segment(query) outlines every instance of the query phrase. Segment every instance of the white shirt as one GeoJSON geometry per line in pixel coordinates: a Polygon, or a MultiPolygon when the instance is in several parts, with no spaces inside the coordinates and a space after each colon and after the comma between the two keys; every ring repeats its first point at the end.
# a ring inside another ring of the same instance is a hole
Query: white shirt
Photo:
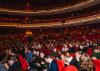
{"type": "Polygon", "coordinates": [[[67,57],[66,60],[68,61],[67,64],[70,64],[71,60],[72,62],[73,57],[71,56],[69,57],[67,57]]]}

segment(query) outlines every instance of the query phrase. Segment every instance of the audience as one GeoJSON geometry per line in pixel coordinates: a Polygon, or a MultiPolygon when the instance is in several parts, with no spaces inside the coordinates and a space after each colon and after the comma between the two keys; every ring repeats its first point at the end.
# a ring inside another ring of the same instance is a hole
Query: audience
{"type": "Polygon", "coordinates": [[[63,28],[47,30],[42,30],[33,31],[33,34],[31,35],[19,34],[16,32],[14,32],[18,34],[4,34],[0,35],[0,67],[1,71],[39,71],[60,71],[65,71],[69,70],[78,71],[99,71],[100,69],[99,70],[100,63],[99,65],[100,55],[100,28],[99,28],[96,26],[91,25],[87,25],[85,26],[80,26],[67,28],[63,28]],[[38,31],[38,33],[36,32],[38,31]],[[93,31],[94,30],[96,31],[93,31]]]}

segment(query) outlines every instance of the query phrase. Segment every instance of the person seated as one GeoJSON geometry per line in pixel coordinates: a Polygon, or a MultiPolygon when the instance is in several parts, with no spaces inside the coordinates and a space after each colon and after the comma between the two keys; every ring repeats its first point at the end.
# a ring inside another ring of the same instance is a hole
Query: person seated
{"type": "Polygon", "coordinates": [[[78,71],[78,70],[75,66],[71,65],[67,66],[64,68],[64,71],[78,71]]]}
{"type": "Polygon", "coordinates": [[[97,57],[92,57],[95,70],[96,71],[100,71],[100,59],[95,58],[97,57]]]}
{"type": "Polygon", "coordinates": [[[46,62],[49,63],[47,70],[48,71],[58,71],[58,66],[56,60],[54,60],[51,56],[47,56],[45,59],[46,62]]]}
{"type": "Polygon", "coordinates": [[[65,55],[64,54],[60,54],[60,58],[55,61],[57,62],[59,71],[64,71],[64,65],[65,67],[64,63],[65,59],[65,55]]]}
{"type": "Polygon", "coordinates": [[[80,71],[92,71],[93,69],[93,65],[89,55],[87,53],[83,53],[81,57],[81,60],[80,71]]]}

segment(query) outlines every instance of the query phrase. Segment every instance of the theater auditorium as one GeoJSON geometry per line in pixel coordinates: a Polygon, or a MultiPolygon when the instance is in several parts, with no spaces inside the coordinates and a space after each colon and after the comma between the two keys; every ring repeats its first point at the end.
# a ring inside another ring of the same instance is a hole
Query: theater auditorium
{"type": "Polygon", "coordinates": [[[0,71],[100,71],[100,0],[0,0],[0,71]]]}

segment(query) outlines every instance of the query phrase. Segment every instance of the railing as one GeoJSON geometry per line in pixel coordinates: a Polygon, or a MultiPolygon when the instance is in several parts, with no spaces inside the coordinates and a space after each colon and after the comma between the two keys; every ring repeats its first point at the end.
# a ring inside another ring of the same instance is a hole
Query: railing
{"type": "Polygon", "coordinates": [[[58,26],[62,27],[60,26],[71,25],[77,25],[86,24],[90,22],[97,22],[98,21],[99,23],[100,19],[100,14],[97,14],[93,15],[86,17],[76,19],[70,20],[66,20],[65,23],[59,22],[43,23],[33,24],[28,24],[14,23],[0,23],[0,26],[3,27],[13,27],[26,28],[32,28],[45,27],[56,27],[58,26]]]}
{"type": "Polygon", "coordinates": [[[23,15],[27,15],[25,14],[30,15],[48,15],[61,13],[74,11],[80,9],[89,7],[100,3],[100,1],[98,0],[91,0],[78,4],[71,6],[58,9],[53,9],[46,11],[47,10],[34,11],[26,11],[16,10],[2,9],[1,7],[0,12],[3,13],[12,14],[21,15],[19,14],[23,15]]]}

